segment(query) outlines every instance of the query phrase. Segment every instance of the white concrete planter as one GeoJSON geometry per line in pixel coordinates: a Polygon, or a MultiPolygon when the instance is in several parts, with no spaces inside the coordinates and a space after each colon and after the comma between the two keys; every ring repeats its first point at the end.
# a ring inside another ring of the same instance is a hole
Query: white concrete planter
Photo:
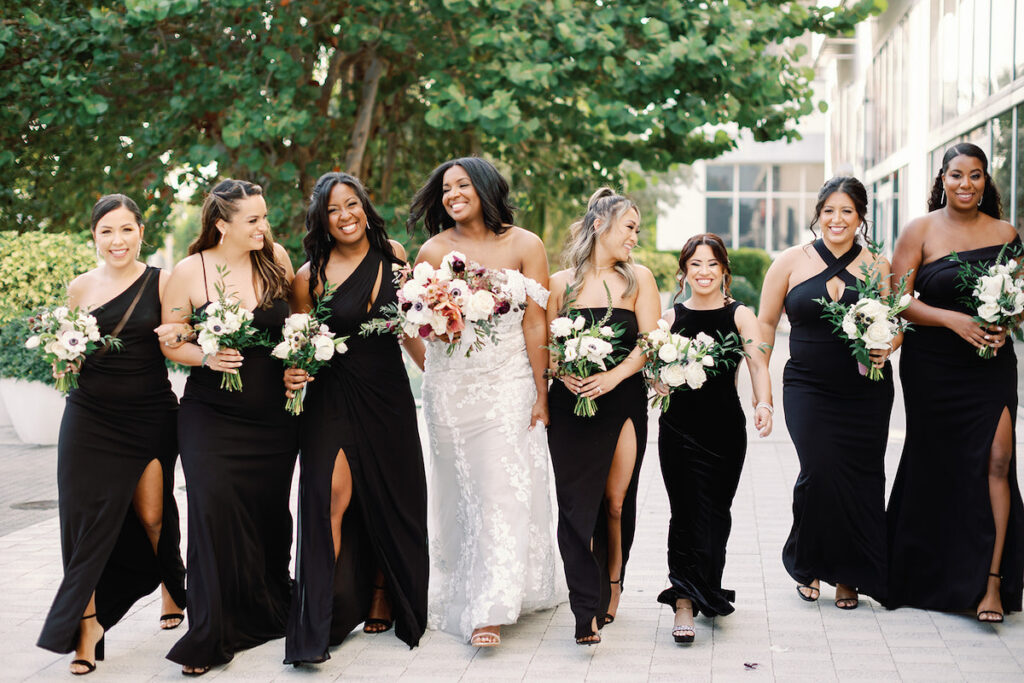
{"type": "Polygon", "coordinates": [[[22,442],[43,445],[53,445],[57,443],[60,425],[65,406],[65,397],[54,388],[40,382],[1,378],[0,383],[0,395],[3,399],[7,413],[18,437],[22,442]]]}

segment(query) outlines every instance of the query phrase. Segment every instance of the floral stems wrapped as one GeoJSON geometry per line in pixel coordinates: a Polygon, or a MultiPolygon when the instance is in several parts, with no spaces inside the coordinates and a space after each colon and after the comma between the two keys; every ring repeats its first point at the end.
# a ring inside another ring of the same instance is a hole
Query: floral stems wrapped
{"type": "Polygon", "coordinates": [[[446,342],[448,356],[463,347],[467,356],[495,339],[497,334],[494,326],[497,317],[510,311],[512,304],[506,276],[503,272],[484,268],[467,260],[460,252],[452,251],[444,257],[440,268],[436,269],[424,261],[411,269],[407,266],[394,269],[398,302],[382,309],[383,316],[363,324],[360,329],[360,336],[382,333],[403,333],[409,336],[446,342]]]}
{"type": "MultiPolygon", "coordinates": [[[[346,343],[347,337],[336,338],[325,322],[329,315],[330,311],[327,303],[333,295],[336,288],[325,284],[324,291],[317,299],[313,310],[309,313],[298,313],[290,315],[285,321],[282,331],[283,340],[272,349],[271,355],[284,361],[287,365],[304,371],[311,377],[327,364],[334,355],[346,353],[348,349],[346,343]]],[[[305,388],[296,392],[286,401],[286,410],[294,416],[302,413],[305,388]]]]}
{"type": "MultiPolygon", "coordinates": [[[[993,264],[987,267],[981,264],[964,262],[955,251],[949,258],[961,265],[956,280],[956,287],[967,294],[960,301],[975,312],[973,319],[984,327],[999,326],[1011,331],[1019,339],[1024,338],[1020,329],[1020,317],[1024,309],[1024,268],[1020,262],[1021,248],[1007,245],[1000,250],[993,264]]],[[[994,357],[995,349],[988,345],[978,348],[978,356],[987,359],[994,357]]]]}
{"type": "Polygon", "coordinates": [[[884,280],[876,265],[882,247],[881,243],[869,241],[868,248],[875,257],[873,264],[860,266],[864,277],[858,280],[855,286],[860,298],[852,305],[823,298],[814,300],[822,306],[822,317],[833,324],[837,336],[847,341],[861,370],[870,380],[878,381],[884,378],[883,369],[874,367],[870,355],[872,350],[890,350],[896,337],[909,328],[909,324],[898,315],[910,305],[912,298],[910,294],[902,294],[910,273],[905,274],[896,287],[886,287],[884,280]]]}
{"type": "Polygon", "coordinates": [[[719,341],[702,331],[691,338],[671,331],[667,321],[659,319],[657,329],[641,336],[639,344],[645,358],[644,373],[649,381],[659,381],[669,388],[669,393],[665,395],[655,394],[650,407],[659,407],[662,412],[668,411],[671,395],[675,391],[700,389],[709,377],[733,366],[743,357],[747,355],[744,349],[745,341],[735,333],[721,334],[719,341]]]}
{"type": "MultiPolygon", "coordinates": [[[[217,298],[200,311],[193,314],[191,321],[197,335],[197,342],[205,356],[211,356],[224,349],[240,349],[258,344],[257,331],[253,325],[253,313],[241,305],[237,298],[229,297],[226,293],[224,279],[228,272],[224,266],[217,266],[219,278],[215,286],[217,298]]],[[[220,388],[229,391],[241,391],[243,387],[241,376],[236,372],[223,372],[220,388]]]]}
{"type": "Polygon", "coordinates": [[[50,310],[43,310],[28,320],[29,327],[33,334],[24,342],[27,349],[38,349],[44,361],[51,365],[57,390],[65,394],[78,386],[78,375],[84,357],[103,346],[118,350],[122,348],[122,341],[110,335],[100,336],[96,318],[79,308],[70,309],[64,305],[50,310]]]}
{"type": "MultiPolygon", "coordinates": [[[[612,313],[611,298],[609,293],[609,305],[605,314],[598,322],[589,324],[582,314],[561,316],[551,321],[550,326],[551,343],[547,347],[557,368],[554,374],[556,378],[572,375],[581,378],[585,378],[608,369],[608,362],[616,363],[621,360],[613,356],[615,349],[613,341],[623,334],[622,324],[607,325],[612,313]]],[[[589,397],[578,395],[573,414],[592,418],[597,412],[597,402],[589,397]]],[[[567,290],[567,312],[571,303],[567,290]]]]}

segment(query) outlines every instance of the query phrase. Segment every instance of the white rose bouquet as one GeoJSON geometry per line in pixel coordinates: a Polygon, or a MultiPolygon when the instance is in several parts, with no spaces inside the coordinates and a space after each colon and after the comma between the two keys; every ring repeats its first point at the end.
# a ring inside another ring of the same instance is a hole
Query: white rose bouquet
{"type": "MultiPolygon", "coordinates": [[[[911,304],[911,294],[899,294],[904,290],[908,274],[902,278],[897,286],[887,290],[883,287],[882,278],[876,265],[862,265],[863,279],[858,279],[856,286],[859,296],[858,301],[851,305],[838,302],[822,297],[815,301],[823,306],[822,317],[833,323],[837,336],[848,341],[852,354],[858,362],[861,374],[876,382],[884,378],[883,369],[873,367],[870,351],[890,349],[896,336],[909,328],[909,324],[898,315],[911,304]]],[[[881,243],[869,242],[869,250],[877,257],[881,252],[881,243]]]]}
{"type": "MultiPolygon", "coordinates": [[[[1003,247],[993,264],[987,267],[981,264],[964,262],[955,252],[950,257],[961,265],[956,282],[958,289],[967,293],[960,301],[976,313],[973,319],[984,327],[999,326],[1011,330],[1018,339],[1024,338],[1020,328],[1021,315],[1024,310],[1024,267],[1019,260],[1021,256],[1020,249],[1015,249],[1013,253],[1007,253],[1008,245],[1003,247]]],[[[995,355],[995,350],[989,346],[978,348],[978,356],[988,359],[995,355]]]]}
{"type": "Polygon", "coordinates": [[[657,328],[641,336],[639,344],[645,357],[644,372],[649,381],[660,381],[671,390],[667,395],[655,395],[650,407],[659,407],[663,413],[668,410],[672,390],[699,390],[709,377],[738,363],[739,359],[746,356],[743,340],[734,333],[721,335],[719,342],[703,331],[691,338],[671,332],[669,322],[659,318],[657,328]]]}
{"type": "MultiPolygon", "coordinates": [[[[290,315],[285,321],[282,330],[282,341],[272,348],[271,355],[284,361],[288,366],[304,370],[308,375],[312,376],[328,363],[335,354],[343,354],[347,352],[346,337],[337,338],[324,322],[329,316],[330,310],[327,303],[336,289],[325,284],[324,291],[317,299],[313,310],[309,313],[298,313],[290,315]]],[[[286,408],[293,416],[302,413],[305,389],[296,392],[287,400],[286,408]]]]}
{"type": "MultiPolygon", "coordinates": [[[[197,334],[197,342],[205,356],[215,355],[221,349],[240,349],[265,343],[257,336],[257,330],[252,325],[253,313],[242,306],[238,300],[227,295],[224,284],[224,278],[228,271],[222,266],[218,266],[219,280],[214,286],[218,298],[192,314],[191,322],[197,334]]],[[[221,389],[229,391],[242,391],[242,379],[238,373],[222,372],[221,389]]]]}
{"type": "Polygon", "coordinates": [[[383,309],[384,316],[364,323],[360,329],[360,336],[379,333],[404,333],[408,336],[447,342],[447,354],[452,355],[459,347],[464,347],[466,356],[496,339],[495,318],[510,311],[512,306],[505,283],[504,272],[486,269],[468,261],[464,254],[454,251],[444,257],[440,268],[434,269],[429,263],[421,262],[413,268],[407,266],[395,269],[398,302],[383,309]]]}
{"type": "MultiPolygon", "coordinates": [[[[611,305],[599,321],[588,324],[588,320],[581,314],[557,317],[550,324],[550,345],[546,347],[550,350],[557,369],[554,373],[555,378],[571,375],[584,378],[608,369],[609,361],[613,364],[621,360],[613,356],[615,351],[614,340],[623,334],[622,324],[607,325],[612,313],[611,305]]],[[[597,403],[593,398],[579,395],[574,408],[574,415],[592,417],[597,413],[597,403]]]]}
{"type": "Polygon", "coordinates": [[[34,333],[24,342],[27,349],[38,349],[44,361],[52,366],[57,390],[66,393],[78,386],[78,376],[83,358],[104,344],[119,351],[123,343],[118,339],[109,335],[101,336],[96,318],[82,310],[60,306],[49,310],[43,310],[28,319],[29,328],[34,333]]]}

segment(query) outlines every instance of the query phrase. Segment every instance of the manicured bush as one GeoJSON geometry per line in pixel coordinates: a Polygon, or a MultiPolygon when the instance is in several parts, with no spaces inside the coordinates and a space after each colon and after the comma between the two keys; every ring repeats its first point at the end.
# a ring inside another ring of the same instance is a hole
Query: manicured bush
{"type": "Polygon", "coordinates": [[[30,311],[22,311],[0,327],[0,377],[30,381],[41,381],[51,386],[56,385],[51,370],[41,359],[37,350],[28,350],[24,345],[30,333],[27,321],[30,311]]]}
{"type": "Polygon", "coordinates": [[[0,325],[41,307],[55,305],[65,299],[67,284],[78,275],[96,266],[97,260],[95,252],[86,242],[85,236],[66,233],[53,234],[38,232],[17,233],[12,231],[1,231],[0,236],[0,325]]]}
{"type": "Polygon", "coordinates": [[[754,288],[750,282],[746,277],[734,275],[731,282],[730,289],[730,293],[734,299],[738,300],[752,309],[756,312],[758,311],[760,294],[759,290],[754,288]]]}
{"type": "Polygon", "coordinates": [[[646,249],[633,249],[633,257],[636,262],[645,266],[651,270],[657,282],[659,291],[666,292],[675,292],[679,286],[675,276],[678,270],[678,252],[659,251],[646,249]]]}
{"type": "Polygon", "coordinates": [[[765,274],[772,261],[766,250],[755,248],[747,248],[729,249],[729,260],[734,282],[737,276],[744,277],[759,295],[765,274]]]}

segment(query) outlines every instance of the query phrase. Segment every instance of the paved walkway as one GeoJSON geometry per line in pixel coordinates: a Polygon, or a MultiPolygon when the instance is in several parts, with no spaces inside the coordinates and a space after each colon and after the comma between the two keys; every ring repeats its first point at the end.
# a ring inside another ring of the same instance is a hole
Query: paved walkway
{"type": "MultiPolygon", "coordinates": [[[[800,601],[779,557],[790,523],[791,490],[799,466],[779,411],[774,435],[763,441],[751,433],[746,465],[733,509],[734,522],[724,583],[737,591],[736,613],[713,622],[698,617],[696,643],[680,647],[671,640],[672,613],[654,600],[666,583],[665,549],[669,508],[657,465],[655,420],[640,483],[638,525],[628,579],[616,621],[603,631],[604,642],[597,647],[581,648],[573,643],[573,620],[567,606],[523,617],[516,626],[504,628],[502,647],[479,651],[446,634],[428,631],[418,648],[410,651],[390,633],[372,637],[356,631],[322,666],[297,669],[284,666],[282,640],[239,654],[230,665],[212,670],[205,680],[450,680],[665,681],[860,680],[1024,681],[1024,616],[1014,613],[1001,627],[977,623],[971,615],[931,613],[909,608],[890,612],[867,599],[853,612],[838,611],[832,604],[833,589],[826,587],[818,604],[800,601]]],[[[55,449],[22,445],[0,419],[0,680],[66,680],[69,657],[54,655],[33,646],[61,575],[56,509],[12,509],[12,505],[55,500],[55,449]]],[[[158,631],[159,601],[157,593],[143,600],[107,635],[107,659],[89,681],[181,680],[179,667],[162,658],[181,632],[158,631]]],[[[901,448],[904,425],[901,396],[896,395],[886,467],[891,482],[901,448]]],[[[776,403],[781,409],[781,360],[775,361],[776,403]]],[[[179,505],[185,510],[179,467],[179,505]]],[[[745,377],[740,395],[750,396],[745,377]]]]}

